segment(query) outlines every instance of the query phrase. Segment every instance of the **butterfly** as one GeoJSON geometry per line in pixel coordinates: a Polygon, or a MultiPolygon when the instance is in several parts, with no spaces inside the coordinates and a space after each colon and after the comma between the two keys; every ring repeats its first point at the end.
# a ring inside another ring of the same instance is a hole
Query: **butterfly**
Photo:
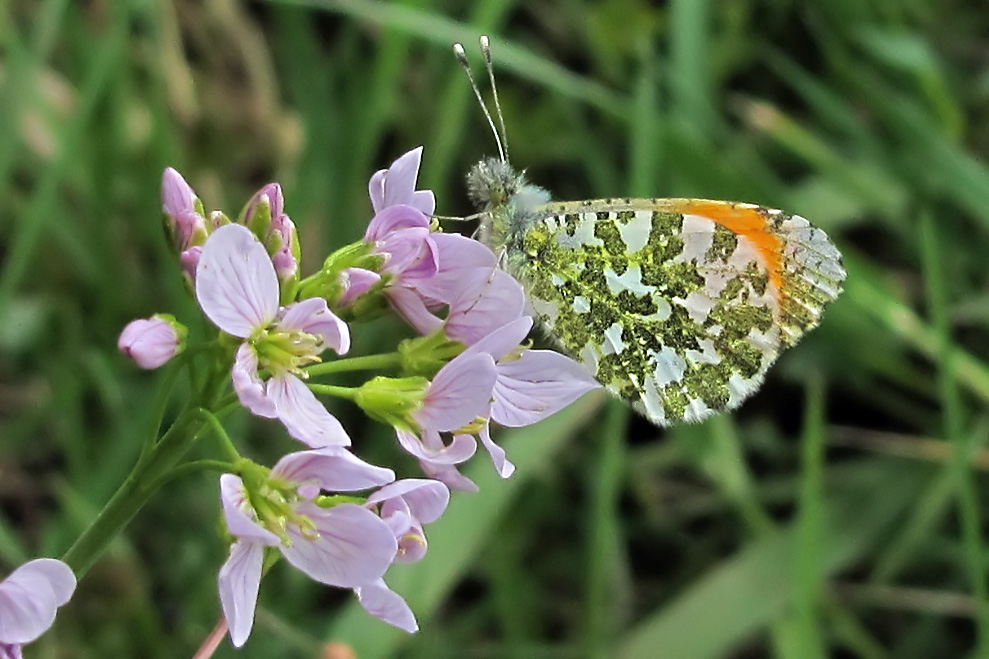
{"type": "Polygon", "coordinates": [[[505,130],[494,82],[488,39],[480,38],[502,131],[500,137],[459,44],[454,47],[497,140],[500,157],[482,160],[467,173],[467,192],[479,210],[479,239],[501,255],[501,265],[523,285],[531,311],[555,343],[584,366],[606,388],[659,426],[700,421],[716,413],[733,409],[757,390],[778,355],[820,322],[824,307],[839,296],[846,274],[840,253],[826,233],[800,216],[753,204],[686,198],[616,198],[553,203],[547,191],[531,183],[509,164],[502,142],[505,130]]]}

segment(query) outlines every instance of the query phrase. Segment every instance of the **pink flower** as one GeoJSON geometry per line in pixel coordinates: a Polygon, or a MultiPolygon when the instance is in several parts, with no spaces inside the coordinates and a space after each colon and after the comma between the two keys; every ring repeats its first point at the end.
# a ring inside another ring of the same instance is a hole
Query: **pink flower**
{"type": "Polygon", "coordinates": [[[279,308],[279,281],[265,248],[249,230],[242,225],[230,224],[217,229],[204,246],[197,270],[196,294],[204,314],[221,330],[244,340],[237,352],[232,372],[233,385],[243,405],[259,416],[280,419],[293,437],[311,446],[349,445],[350,440],[342,426],[315,397],[305,384],[303,366],[321,361],[319,356],[327,347],[342,355],[349,349],[350,338],[347,325],[330,311],[325,300],[314,297],[279,308]],[[259,373],[263,369],[270,375],[263,381],[259,373]]]}
{"type": "MultiPolygon", "coordinates": [[[[443,514],[449,502],[449,488],[436,480],[406,479],[385,486],[369,497],[365,505],[369,507],[380,507],[379,514],[392,530],[398,543],[398,551],[394,561],[411,562],[421,560],[426,551],[426,540],[422,525],[433,522],[443,514]]],[[[410,633],[416,632],[418,627],[414,614],[402,597],[388,588],[382,578],[355,589],[359,601],[368,612],[390,624],[410,633]]]]}
{"type": "Polygon", "coordinates": [[[489,414],[492,393],[497,377],[495,363],[491,356],[484,353],[470,354],[463,353],[452,360],[439,371],[429,385],[420,405],[412,412],[410,422],[395,424],[397,436],[400,444],[406,451],[421,461],[437,465],[454,465],[468,460],[476,450],[476,444],[470,435],[459,431],[489,414]],[[443,444],[440,433],[454,432],[450,445],[443,444]]]}
{"type": "MultiPolygon", "coordinates": [[[[487,354],[495,363],[495,381],[491,394],[491,403],[484,413],[477,415],[483,420],[473,431],[489,454],[500,476],[504,478],[511,476],[515,469],[502,448],[496,445],[491,438],[488,419],[505,426],[516,427],[533,424],[556,413],[586,393],[601,386],[582,366],[570,358],[556,352],[522,348],[519,344],[524,340],[532,326],[532,318],[523,316],[495,330],[477,341],[456,359],[487,354]]],[[[468,459],[466,445],[475,446],[472,436],[465,434],[454,435],[451,445],[444,445],[439,432],[426,432],[419,439],[408,433],[399,433],[400,443],[419,460],[426,474],[444,482],[453,489],[477,489],[473,482],[459,474],[454,465],[468,459]]]]}
{"type": "Polygon", "coordinates": [[[353,503],[342,503],[328,507],[315,503],[320,490],[354,491],[383,485],[395,479],[392,471],[364,463],[344,449],[330,447],[293,453],[282,458],[269,473],[244,470],[244,479],[229,473],[220,477],[221,499],[228,528],[236,540],[218,578],[222,607],[229,626],[231,641],[238,648],[246,642],[252,627],[266,547],[276,547],[288,562],[314,580],[338,587],[355,588],[374,583],[382,577],[397,553],[398,543],[390,526],[371,510],[353,503]]]}
{"type": "Polygon", "coordinates": [[[51,626],[55,618],[57,608],[67,603],[76,588],[76,579],[71,569],[59,560],[44,558],[30,561],[19,567],[0,583],[0,657],[21,658],[21,645],[34,641],[51,626]]]}
{"type": "Polygon", "coordinates": [[[150,318],[134,320],[125,327],[118,340],[118,348],[142,368],[153,369],[160,367],[184,349],[187,329],[168,314],[156,314],[150,318]]]}
{"type": "Polygon", "coordinates": [[[374,211],[378,213],[388,207],[398,205],[410,206],[428,216],[433,214],[435,207],[435,197],[431,191],[416,191],[415,187],[423,149],[419,147],[402,155],[387,169],[376,172],[369,181],[369,193],[374,211]]]}

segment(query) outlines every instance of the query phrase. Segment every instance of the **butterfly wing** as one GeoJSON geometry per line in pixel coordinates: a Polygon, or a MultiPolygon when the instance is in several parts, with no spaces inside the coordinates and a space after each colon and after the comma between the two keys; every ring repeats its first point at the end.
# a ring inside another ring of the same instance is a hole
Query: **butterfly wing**
{"type": "Polygon", "coordinates": [[[609,389],[659,425],[701,420],[716,412],[734,408],[756,389],[778,354],[819,323],[823,307],[838,296],[845,276],[840,254],[825,233],[800,216],[748,204],[689,199],[608,199],[548,204],[537,209],[538,220],[530,223],[506,256],[507,267],[526,287],[531,307],[551,336],[609,389]]]}

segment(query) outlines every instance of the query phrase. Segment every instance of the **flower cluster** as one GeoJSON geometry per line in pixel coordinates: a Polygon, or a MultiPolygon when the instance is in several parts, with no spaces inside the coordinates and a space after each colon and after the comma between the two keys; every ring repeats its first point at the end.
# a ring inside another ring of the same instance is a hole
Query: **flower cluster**
{"type": "MultiPolygon", "coordinates": [[[[363,239],[331,254],[313,275],[303,278],[297,233],[278,184],[263,186],[234,221],[220,211],[209,212],[187,182],[174,169],[165,170],[162,195],[166,224],[183,273],[204,314],[219,331],[215,339],[182,356],[188,362],[203,354],[211,366],[222,365],[221,389],[231,386],[238,402],[256,416],[277,420],[306,448],[284,456],[270,469],[241,456],[224,435],[230,463],[220,482],[221,502],[231,543],[230,555],[219,574],[220,599],[234,645],[241,646],[250,634],[264,565],[279,556],[317,582],[353,590],[365,610],[410,633],[418,626],[405,601],[385,585],[384,576],[392,563],[420,560],[427,548],[423,527],[442,516],[452,490],[478,489],[457,467],[475,454],[479,440],[502,477],[511,476],[515,468],[492,438],[491,425],[524,426],[544,419],[599,385],[574,361],[556,352],[530,349],[524,342],[532,326],[521,285],[498,267],[498,256],[472,238],[440,232],[432,217],[436,202],[432,192],[415,189],[422,151],[419,147],[372,176],[368,187],[374,213],[363,239]],[[399,446],[417,459],[426,477],[397,479],[393,470],[365,463],[354,454],[351,437],[317,395],[349,399],[370,417],[393,427],[399,446]],[[349,358],[350,323],[373,318],[393,310],[418,333],[387,354],[349,358]],[[316,381],[335,373],[365,369],[371,363],[387,371],[354,388],[316,381]]],[[[173,317],[160,315],[128,324],[120,338],[120,349],[145,369],[159,367],[184,350],[188,332],[173,317]]],[[[219,408],[222,393],[201,403],[204,416],[219,408]]],[[[224,432],[214,416],[214,431],[224,432]]]]}

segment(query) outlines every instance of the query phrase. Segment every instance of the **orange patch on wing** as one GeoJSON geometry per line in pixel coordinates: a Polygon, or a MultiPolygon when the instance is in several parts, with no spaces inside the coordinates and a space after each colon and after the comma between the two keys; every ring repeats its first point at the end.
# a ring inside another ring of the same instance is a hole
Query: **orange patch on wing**
{"type": "Polygon", "coordinates": [[[687,202],[681,212],[687,214],[703,216],[746,238],[755,245],[764,260],[771,282],[780,294],[784,292],[783,280],[784,274],[782,261],[783,257],[783,243],[780,237],[770,229],[765,217],[755,207],[738,205],[727,202],[697,200],[687,202]]]}

